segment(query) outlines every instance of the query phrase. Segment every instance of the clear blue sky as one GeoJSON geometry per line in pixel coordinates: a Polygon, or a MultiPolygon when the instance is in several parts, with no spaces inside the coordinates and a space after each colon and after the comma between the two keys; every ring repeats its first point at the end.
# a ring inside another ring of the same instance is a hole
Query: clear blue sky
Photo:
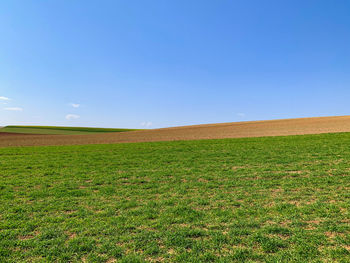
{"type": "Polygon", "coordinates": [[[346,0],[296,0],[276,1],[246,0],[239,1],[219,0],[178,0],[174,1],[152,0],[97,0],[48,0],[5,0],[0,2],[0,125],[15,124],[67,125],[84,126],[149,128],[193,124],[314,116],[350,115],[350,1],[346,0]]]}

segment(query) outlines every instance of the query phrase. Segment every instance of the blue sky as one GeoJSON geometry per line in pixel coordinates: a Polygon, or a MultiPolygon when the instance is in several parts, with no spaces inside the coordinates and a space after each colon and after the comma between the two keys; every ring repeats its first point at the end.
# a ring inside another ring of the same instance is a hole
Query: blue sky
{"type": "Polygon", "coordinates": [[[67,0],[40,1],[36,0],[6,0],[0,2],[0,125],[15,124],[59,125],[112,127],[149,128],[206,123],[317,116],[350,115],[350,1],[255,0],[233,1],[179,0],[173,1],[151,0],[115,0],[111,1],[67,0]]]}

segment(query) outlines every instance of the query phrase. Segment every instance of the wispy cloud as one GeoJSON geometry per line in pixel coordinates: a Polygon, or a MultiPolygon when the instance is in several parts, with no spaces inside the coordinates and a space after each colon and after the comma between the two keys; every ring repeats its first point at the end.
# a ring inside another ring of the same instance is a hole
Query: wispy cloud
{"type": "Polygon", "coordinates": [[[23,108],[17,107],[6,107],[8,108],[4,108],[5,110],[10,111],[23,111],[23,108]]]}
{"type": "Polygon", "coordinates": [[[246,114],[244,113],[237,113],[237,116],[242,118],[246,117],[246,114]]]}
{"type": "Polygon", "coordinates": [[[79,108],[80,106],[80,104],[74,103],[70,103],[70,107],[71,106],[74,108],[79,108]]]}
{"type": "Polygon", "coordinates": [[[151,126],[152,126],[152,122],[148,121],[149,122],[142,122],[140,125],[147,128],[151,126]]]}
{"type": "Polygon", "coordinates": [[[81,116],[74,114],[68,114],[64,117],[68,120],[72,120],[81,118],[79,117],[81,116]]]}
{"type": "Polygon", "coordinates": [[[9,98],[4,96],[0,96],[0,100],[4,101],[8,101],[11,99],[9,98]]]}

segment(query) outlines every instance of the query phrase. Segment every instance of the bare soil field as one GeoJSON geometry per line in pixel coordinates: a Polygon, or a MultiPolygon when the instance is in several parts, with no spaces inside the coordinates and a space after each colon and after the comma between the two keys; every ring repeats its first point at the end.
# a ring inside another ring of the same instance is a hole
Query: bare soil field
{"type": "Polygon", "coordinates": [[[224,138],[261,137],[268,136],[279,136],[328,133],[350,132],[350,116],[338,116],[336,117],[323,117],[277,120],[225,123],[187,126],[147,130],[118,133],[109,133],[85,135],[27,135],[1,134],[0,139],[0,147],[14,146],[57,145],[72,145],[95,144],[123,143],[136,142],[166,141],[179,140],[219,139],[224,138]]]}
{"type": "Polygon", "coordinates": [[[0,139],[1,137],[16,136],[22,136],[33,135],[33,134],[17,133],[4,132],[0,132],[0,139]]]}

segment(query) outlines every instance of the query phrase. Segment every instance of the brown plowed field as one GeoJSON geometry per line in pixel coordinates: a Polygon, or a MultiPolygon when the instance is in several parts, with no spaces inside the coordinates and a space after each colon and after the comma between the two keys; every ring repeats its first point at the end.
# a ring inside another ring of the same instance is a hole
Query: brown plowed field
{"type": "Polygon", "coordinates": [[[350,132],[350,116],[340,116],[338,117],[323,117],[279,120],[244,122],[213,124],[188,126],[148,130],[117,133],[109,133],[85,135],[28,135],[0,134],[0,147],[13,146],[53,145],[71,145],[94,144],[122,143],[131,142],[170,141],[175,140],[186,140],[209,139],[255,137],[312,134],[329,133],[346,132],[350,132]]]}
{"type": "Polygon", "coordinates": [[[0,139],[1,137],[16,136],[22,136],[35,135],[33,134],[17,133],[2,132],[0,132],[0,139]]]}

